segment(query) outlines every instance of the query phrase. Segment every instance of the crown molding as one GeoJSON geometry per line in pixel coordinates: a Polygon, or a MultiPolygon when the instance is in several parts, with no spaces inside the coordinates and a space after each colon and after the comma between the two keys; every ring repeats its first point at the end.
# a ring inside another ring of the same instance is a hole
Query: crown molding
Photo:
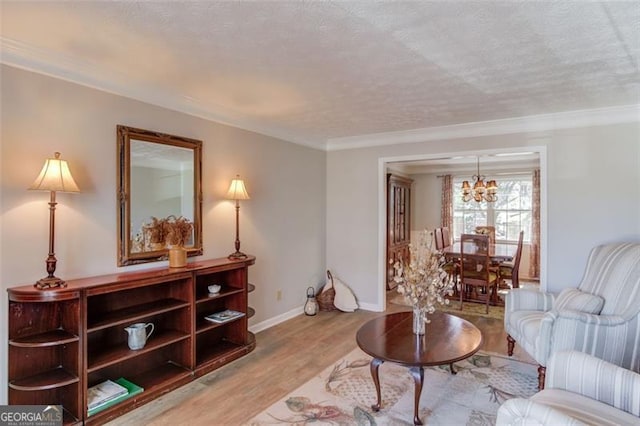
{"type": "Polygon", "coordinates": [[[278,139],[320,150],[324,150],[325,141],[317,139],[305,139],[281,129],[269,126],[231,114],[222,108],[214,109],[199,102],[195,99],[168,91],[164,88],[150,85],[138,80],[134,85],[126,81],[126,76],[106,72],[87,61],[80,60],[76,57],[55,53],[47,49],[42,49],[5,37],[0,36],[0,63],[88,87],[94,89],[176,111],[207,120],[272,137],[278,139]]]}
{"type": "Polygon", "coordinates": [[[326,145],[326,151],[350,149],[431,141],[519,133],[531,133],[562,129],[640,122],[640,104],[635,104],[594,109],[573,111],[518,117],[480,122],[476,122],[392,132],[328,139],[326,145]]]}

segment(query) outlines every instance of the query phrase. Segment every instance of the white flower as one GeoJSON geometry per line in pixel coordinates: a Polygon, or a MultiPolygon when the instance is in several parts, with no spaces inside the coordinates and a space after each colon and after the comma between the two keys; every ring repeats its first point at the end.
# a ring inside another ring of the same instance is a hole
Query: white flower
{"type": "Polygon", "coordinates": [[[428,230],[421,231],[420,239],[417,246],[409,245],[410,257],[406,262],[401,259],[394,264],[395,272],[394,281],[398,283],[397,292],[405,296],[406,300],[412,304],[414,309],[419,309],[428,314],[435,312],[437,304],[448,304],[449,300],[444,296],[453,294],[453,287],[455,283],[452,277],[442,269],[445,259],[441,252],[432,249],[432,235],[428,230]]]}

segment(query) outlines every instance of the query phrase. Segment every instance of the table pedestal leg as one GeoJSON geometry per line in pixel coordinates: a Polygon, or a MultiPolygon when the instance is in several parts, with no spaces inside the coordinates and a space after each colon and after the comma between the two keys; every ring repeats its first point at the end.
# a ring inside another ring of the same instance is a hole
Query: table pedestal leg
{"type": "Polygon", "coordinates": [[[420,419],[418,414],[419,412],[419,402],[422,389],[423,385],[424,375],[424,371],[423,367],[411,367],[409,370],[415,382],[414,405],[414,425],[421,425],[423,424],[420,419]]]}
{"type": "Polygon", "coordinates": [[[370,369],[374,384],[376,388],[377,400],[377,404],[372,405],[371,407],[374,412],[378,412],[381,407],[381,393],[379,377],[378,372],[379,366],[385,361],[378,359],[373,358],[370,364],[370,369]]]}
{"type": "Polygon", "coordinates": [[[457,372],[454,368],[454,364],[452,363],[450,363],[450,371],[452,375],[456,375],[457,373],[457,372]]]}

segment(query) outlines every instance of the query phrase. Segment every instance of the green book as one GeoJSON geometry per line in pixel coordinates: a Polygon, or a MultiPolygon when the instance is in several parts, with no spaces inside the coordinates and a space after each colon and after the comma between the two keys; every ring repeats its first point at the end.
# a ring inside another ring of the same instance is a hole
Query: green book
{"type": "Polygon", "coordinates": [[[120,379],[114,380],[114,382],[126,388],[128,392],[116,398],[108,400],[108,401],[89,410],[88,411],[88,416],[90,416],[106,409],[120,402],[143,392],[144,390],[143,388],[121,377],[120,379]]]}

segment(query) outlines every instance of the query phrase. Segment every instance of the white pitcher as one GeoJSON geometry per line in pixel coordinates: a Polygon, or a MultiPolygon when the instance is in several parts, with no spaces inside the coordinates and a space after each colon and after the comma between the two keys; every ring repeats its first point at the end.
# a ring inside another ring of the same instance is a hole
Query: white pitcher
{"type": "Polygon", "coordinates": [[[135,350],[142,349],[145,345],[147,340],[154,331],[154,323],[135,323],[124,329],[128,334],[128,345],[131,350],[135,350]],[[146,329],[150,326],[150,330],[147,334],[146,329]]]}

